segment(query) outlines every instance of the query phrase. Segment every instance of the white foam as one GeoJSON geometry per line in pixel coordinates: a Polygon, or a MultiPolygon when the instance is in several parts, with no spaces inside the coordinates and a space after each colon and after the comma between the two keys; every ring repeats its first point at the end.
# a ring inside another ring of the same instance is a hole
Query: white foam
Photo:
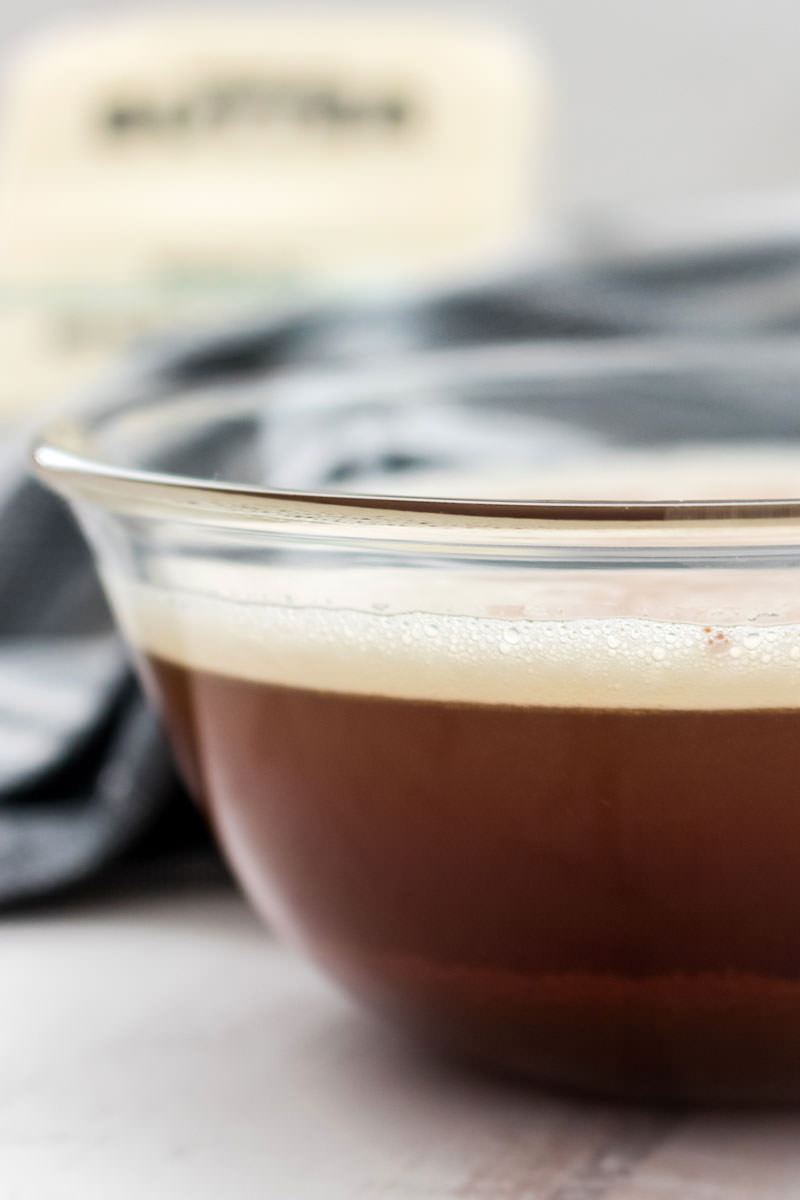
{"type": "MultiPolygon", "coordinates": [[[[796,570],[618,570],[590,571],[455,569],[254,566],[194,558],[175,560],[165,556],[158,561],[157,577],[146,584],[111,575],[106,581],[122,623],[132,641],[148,654],[189,667],[253,681],[339,692],[455,702],[603,708],[724,709],[800,708],[800,586],[796,570]]],[[[629,456],[616,478],[634,499],[644,486],[651,495],[682,481],[683,496],[736,495],[732,481],[752,495],[800,494],[798,453],[774,447],[768,452],[735,451],[629,456]]],[[[596,483],[584,472],[582,495],[591,495],[596,483]]]]}
{"type": "Polygon", "coordinates": [[[147,653],[177,664],[253,681],[339,692],[432,700],[515,705],[687,709],[800,708],[800,612],[797,604],[778,625],[765,607],[797,586],[792,572],[775,572],[750,583],[731,572],[704,580],[654,573],[647,580],[629,571],[591,581],[562,574],[532,580],[519,573],[486,577],[470,572],[263,570],[183,563],[176,578],[160,586],[136,584],[113,577],[107,581],[121,619],[132,641],[147,653]],[[722,620],[731,601],[749,620],[722,620]]]}

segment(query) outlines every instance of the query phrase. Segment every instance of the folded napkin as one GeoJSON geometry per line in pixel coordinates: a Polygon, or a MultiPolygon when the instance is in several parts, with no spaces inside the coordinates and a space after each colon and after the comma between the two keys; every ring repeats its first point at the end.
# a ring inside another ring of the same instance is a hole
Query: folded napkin
{"type": "MultiPolygon", "coordinates": [[[[9,444],[0,463],[0,753],[0,906],[55,896],[90,880],[119,881],[134,869],[177,876],[211,859],[210,842],[177,777],[157,720],[142,697],[113,626],[83,540],[63,503],[27,477],[23,447],[9,444]]],[[[524,274],[434,294],[296,312],[217,335],[171,343],[150,351],[172,381],[202,382],[237,372],[277,373],[305,364],[384,363],[409,351],[490,341],[596,339],[687,335],[717,338],[795,335],[800,329],[800,240],[713,251],[524,274]]],[[[321,481],[335,477],[341,440],[308,460],[321,481]]]]}

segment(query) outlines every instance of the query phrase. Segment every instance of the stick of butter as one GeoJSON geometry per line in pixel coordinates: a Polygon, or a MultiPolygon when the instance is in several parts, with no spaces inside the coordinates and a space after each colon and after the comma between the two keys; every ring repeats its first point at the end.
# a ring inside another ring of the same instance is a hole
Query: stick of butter
{"type": "Polygon", "coordinates": [[[5,354],[4,325],[24,349],[69,358],[70,330],[81,332],[78,359],[86,360],[86,333],[97,310],[100,350],[116,345],[124,331],[188,311],[247,287],[283,289],[347,286],[365,278],[420,278],[502,253],[524,236],[537,209],[546,91],[543,69],[529,47],[484,24],[404,13],[254,11],[199,8],[100,21],[62,29],[30,44],[8,74],[0,131],[0,347],[5,354]]]}

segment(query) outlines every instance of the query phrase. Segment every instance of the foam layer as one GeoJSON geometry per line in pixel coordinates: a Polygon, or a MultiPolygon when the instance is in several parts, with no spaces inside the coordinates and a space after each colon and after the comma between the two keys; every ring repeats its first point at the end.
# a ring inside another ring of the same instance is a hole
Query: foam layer
{"type": "Polygon", "coordinates": [[[778,603],[798,591],[794,572],[766,572],[749,580],[744,573],[708,573],[693,579],[690,573],[624,572],[595,576],[551,572],[531,579],[529,572],[482,574],[472,572],[269,570],[195,562],[168,567],[160,584],[142,585],[112,577],[106,580],[127,635],[144,652],[187,667],[266,683],[352,693],[455,702],[603,708],[693,709],[800,708],[800,607],[778,603]],[[777,606],[785,619],[774,624],[777,606]]]}
{"type": "MultiPolygon", "coordinates": [[[[800,708],[800,572],[791,570],[611,570],[599,571],[464,569],[266,567],[198,559],[158,561],[157,578],[147,585],[111,576],[106,582],[129,638],[146,653],[191,668],[273,684],[333,691],[452,702],[599,708],[696,709],[800,708]]],[[[800,456],[795,448],[774,446],[621,453],[589,460],[594,468],[550,471],[546,494],[572,498],[624,493],[628,498],[800,495],[800,456]]],[[[483,479],[483,491],[513,483],[518,495],[541,484],[539,472],[525,478],[483,479]]]]}

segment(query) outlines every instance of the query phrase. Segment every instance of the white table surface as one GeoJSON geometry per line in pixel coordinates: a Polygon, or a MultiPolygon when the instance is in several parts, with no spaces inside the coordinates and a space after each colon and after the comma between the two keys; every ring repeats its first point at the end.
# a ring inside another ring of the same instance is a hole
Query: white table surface
{"type": "Polygon", "coordinates": [[[0,1194],[1,1200],[204,1200],[264,1198],[283,1200],[617,1200],[762,1200],[800,1196],[800,1111],[758,1115],[656,1113],[581,1103],[481,1081],[431,1062],[353,1008],[293,955],[276,945],[235,895],[221,889],[148,899],[122,898],[4,919],[0,926],[0,1194]]]}

